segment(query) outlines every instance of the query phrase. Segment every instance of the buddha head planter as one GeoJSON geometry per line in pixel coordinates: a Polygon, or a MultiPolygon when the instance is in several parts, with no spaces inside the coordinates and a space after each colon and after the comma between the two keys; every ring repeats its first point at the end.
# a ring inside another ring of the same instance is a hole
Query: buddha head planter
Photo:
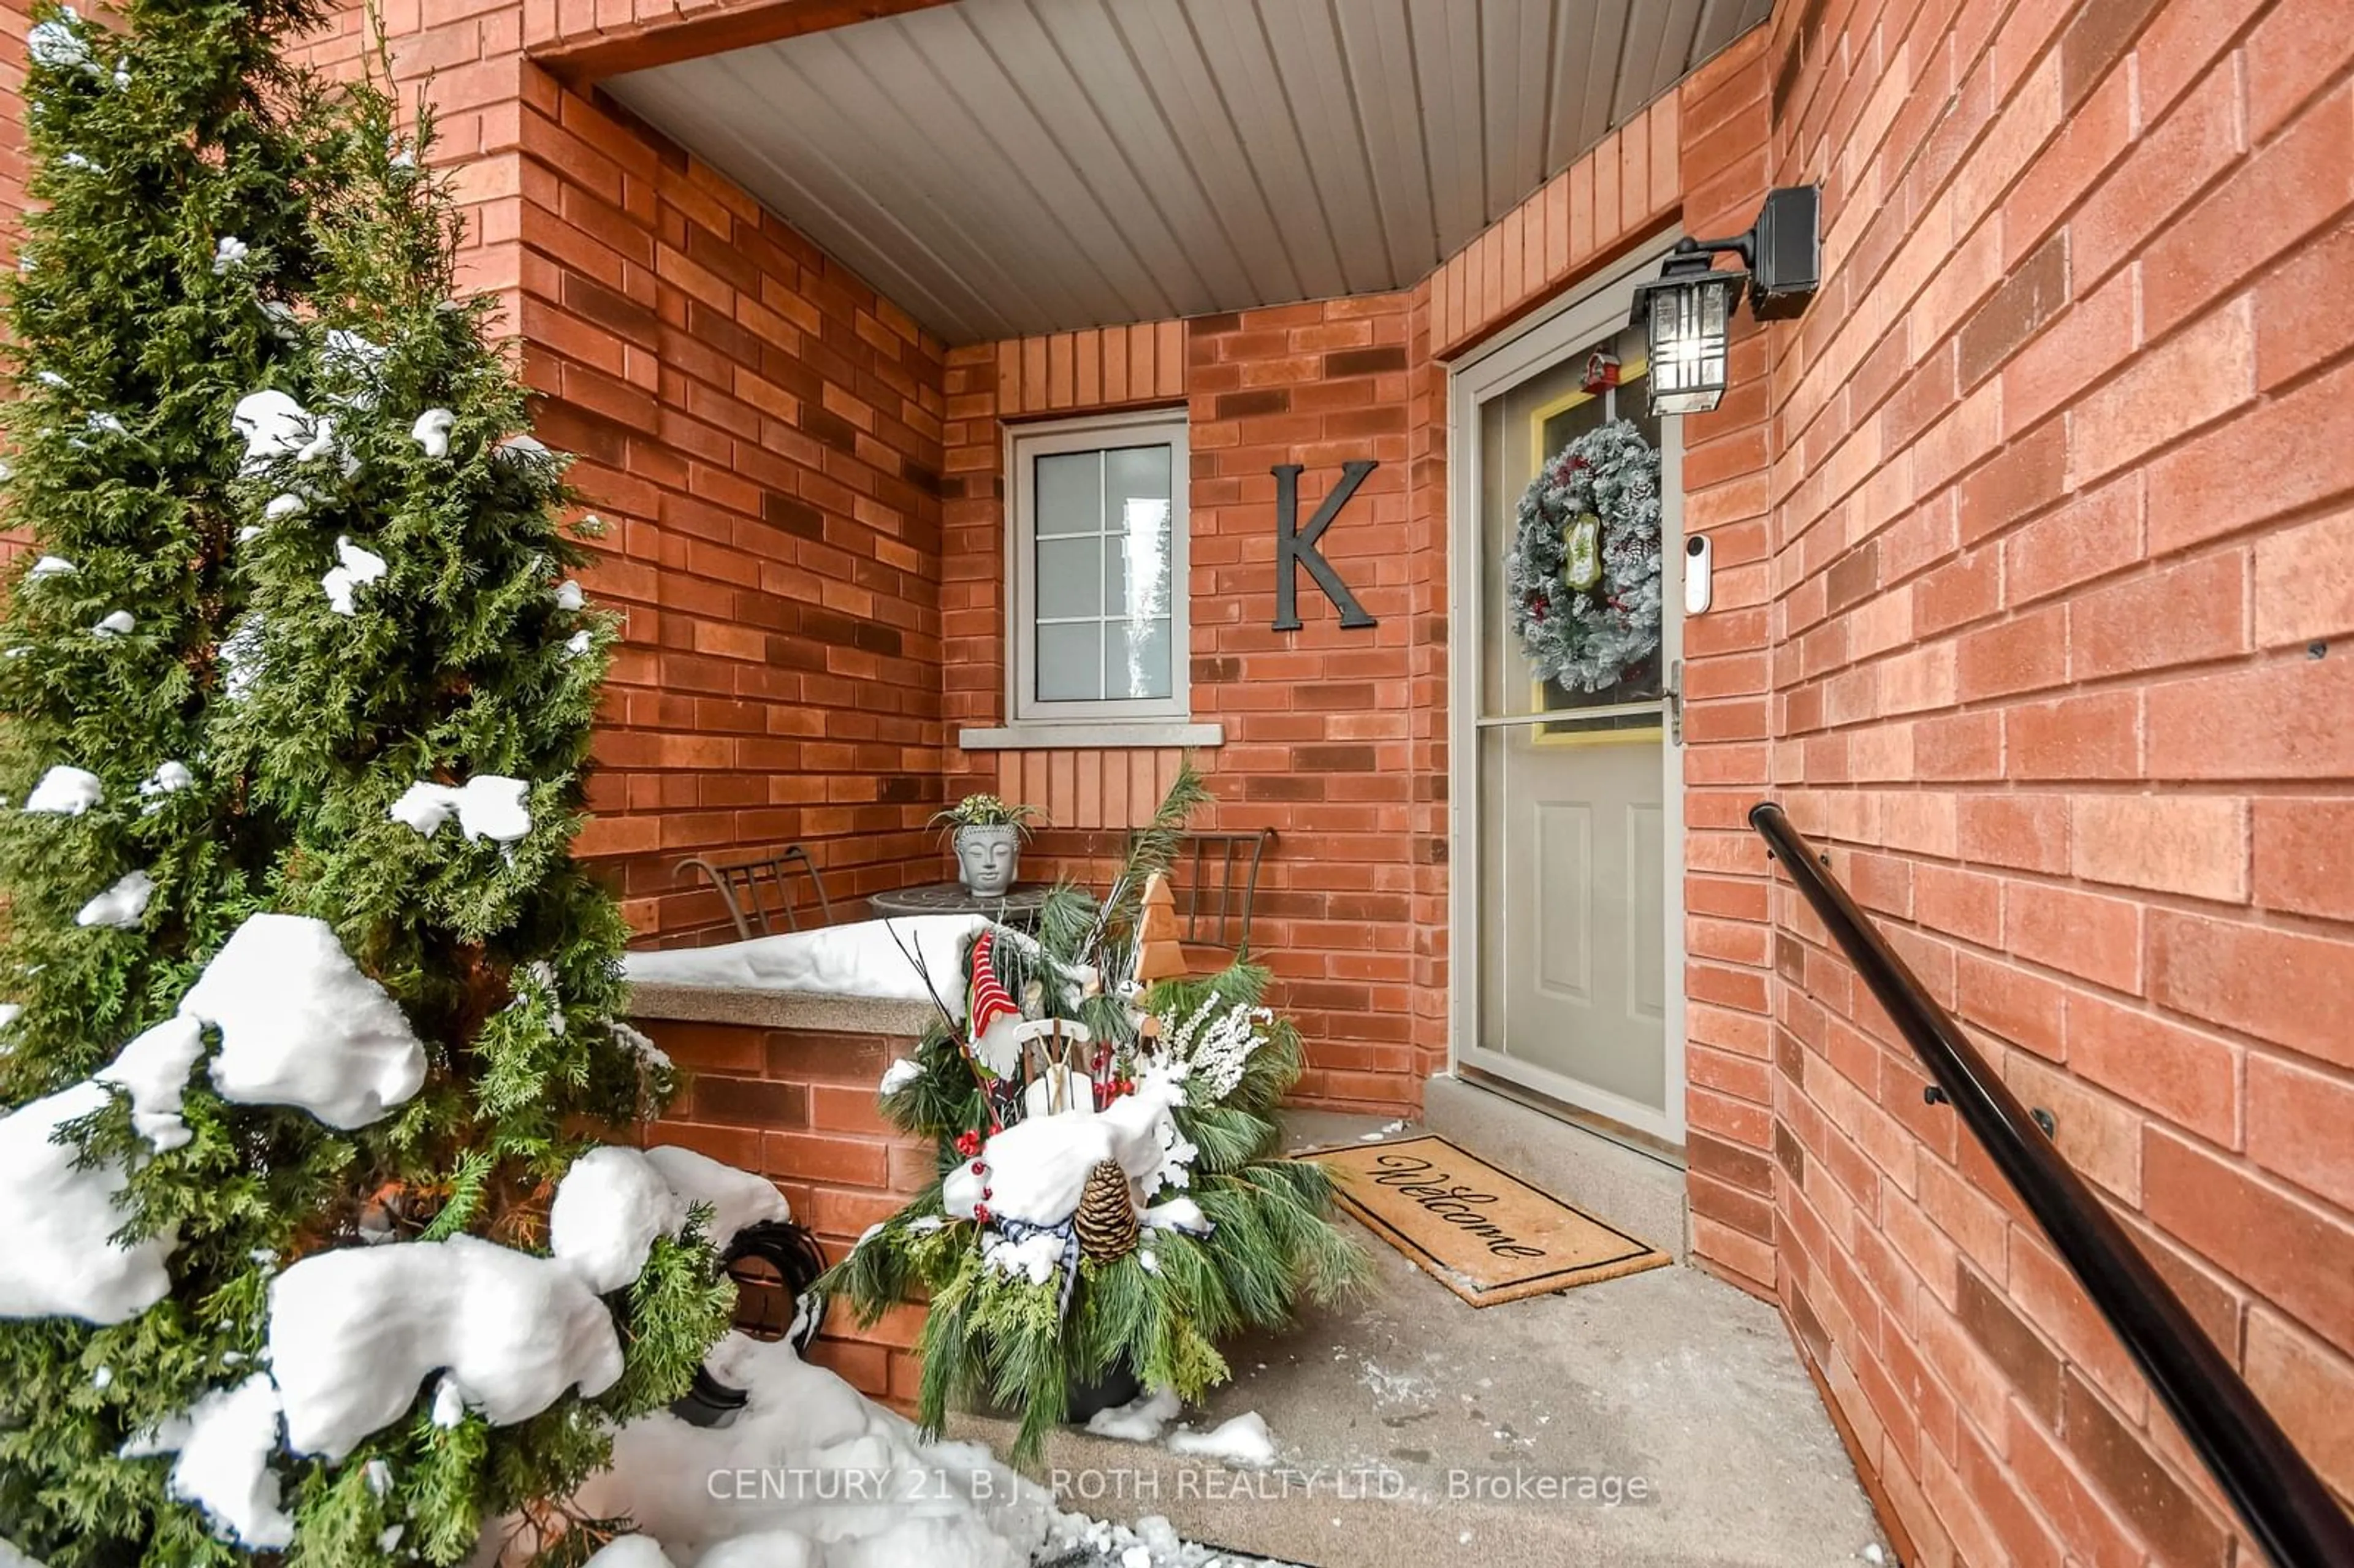
{"type": "Polygon", "coordinates": [[[972,825],[958,828],[952,838],[958,861],[960,881],[968,892],[981,897],[1001,897],[1011,888],[1018,874],[1021,842],[1021,829],[1012,825],[972,825]]]}
{"type": "Polygon", "coordinates": [[[1018,876],[1020,850],[1030,825],[1038,816],[1034,806],[1009,804],[993,795],[972,795],[939,813],[936,820],[953,830],[951,842],[958,860],[960,882],[969,894],[981,898],[1001,897],[1010,891],[1018,876]]]}

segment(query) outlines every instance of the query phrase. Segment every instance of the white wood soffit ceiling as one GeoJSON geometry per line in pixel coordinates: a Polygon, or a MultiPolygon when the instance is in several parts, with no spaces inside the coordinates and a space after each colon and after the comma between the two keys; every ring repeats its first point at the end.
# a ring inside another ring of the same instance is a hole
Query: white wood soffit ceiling
{"type": "Polygon", "coordinates": [[[1699,63],[1766,18],[1771,0],[960,0],[954,4],[626,74],[602,85],[627,108],[727,175],[951,344],[1410,286],[1699,63]]]}

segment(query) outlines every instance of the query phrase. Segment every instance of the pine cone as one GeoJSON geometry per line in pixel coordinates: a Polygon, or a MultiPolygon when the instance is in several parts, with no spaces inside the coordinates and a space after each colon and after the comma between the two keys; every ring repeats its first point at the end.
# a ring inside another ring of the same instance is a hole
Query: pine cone
{"type": "Polygon", "coordinates": [[[1107,1159],[1092,1167],[1081,1196],[1074,1223],[1084,1257],[1101,1263],[1124,1256],[1138,1246],[1139,1224],[1126,1173],[1117,1160],[1107,1159]]]}

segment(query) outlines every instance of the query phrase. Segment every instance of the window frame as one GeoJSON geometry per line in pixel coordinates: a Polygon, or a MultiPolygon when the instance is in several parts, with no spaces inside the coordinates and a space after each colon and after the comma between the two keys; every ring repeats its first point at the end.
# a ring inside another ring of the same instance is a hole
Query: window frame
{"type": "Polygon", "coordinates": [[[1177,406],[1040,423],[1008,424],[1003,436],[1007,495],[1004,566],[1005,604],[1006,724],[1010,726],[1133,726],[1140,722],[1190,719],[1190,589],[1191,476],[1187,408],[1177,406]],[[1156,444],[1171,448],[1172,520],[1171,694],[1164,698],[1055,700],[1036,697],[1036,538],[1034,461],[1041,457],[1156,444]]]}

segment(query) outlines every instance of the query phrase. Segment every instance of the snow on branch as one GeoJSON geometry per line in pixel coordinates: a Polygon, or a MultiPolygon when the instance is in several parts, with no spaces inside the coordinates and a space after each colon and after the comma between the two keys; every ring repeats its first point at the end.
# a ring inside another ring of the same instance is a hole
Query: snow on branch
{"type": "Polygon", "coordinates": [[[516,842],[528,834],[533,822],[525,800],[529,786],[525,781],[500,775],[477,775],[461,788],[425,781],[414,782],[389,809],[388,815],[429,838],[455,815],[463,834],[472,842],[486,838],[504,846],[516,842]]]}
{"type": "Polygon", "coordinates": [[[593,1150],[575,1160],[558,1184],[549,1213],[548,1245],[554,1257],[574,1270],[592,1290],[601,1295],[630,1284],[643,1271],[655,1237],[679,1234],[693,1205],[705,1204],[713,1210],[707,1240],[724,1249],[745,1226],[762,1221],[790,1219],[788,1202],[766,1179],[718,1162],[684,1147],[660,1146],[644,1150],[610,1146],[593,1150]]]}
{"type": "Polygon", "coordinates": [[[575,1386],[590,1398],[612,1386],[622,1372],[621,1350],[608,1309],[571,1267],[461,1234],[439,1242],[404,1242],[314,1254],[293,1264],[270,1284],[267,1347],[284,1407],[288,1445],[294,1452],[341,1460],[363,1439],[408,1411],[424,1377],[446,1368],[465,1403],[494,1425],[514,1424],[543,1411],[575,1386]]]}
{"type": "Polygon", "coordinates": [[[126,1167],[110,1160],[80,1167],[79,1143],[59,1138],[66,1125],[104,1110],[111,1100],[107,1087],[89,1079],[0,1117],[0,1232],[9,1242],[0,1252],[0,1318],[73,1317],[105,1326],[128,1321],[169,1295],[171,1281],[165,1264],[177,1240],[169,1231],[125,1245],[113,1237],[131,1217],[116,1204],[130,1178],[126,1167]]]}
{"type": "Polygon", "coordinates": [[[210,1065],[211,1080],[223,1097],[241,1104],[294,1105],[339,1129],[367,1126],[415,1095],[425,1078],[424,1048],[393,1000],[355,965],[326,923],[312,917],[262,913],[248,918],[212,960],[181,1001],[181,1012],[219,1026],[222,1046],[210,1065]]]}

